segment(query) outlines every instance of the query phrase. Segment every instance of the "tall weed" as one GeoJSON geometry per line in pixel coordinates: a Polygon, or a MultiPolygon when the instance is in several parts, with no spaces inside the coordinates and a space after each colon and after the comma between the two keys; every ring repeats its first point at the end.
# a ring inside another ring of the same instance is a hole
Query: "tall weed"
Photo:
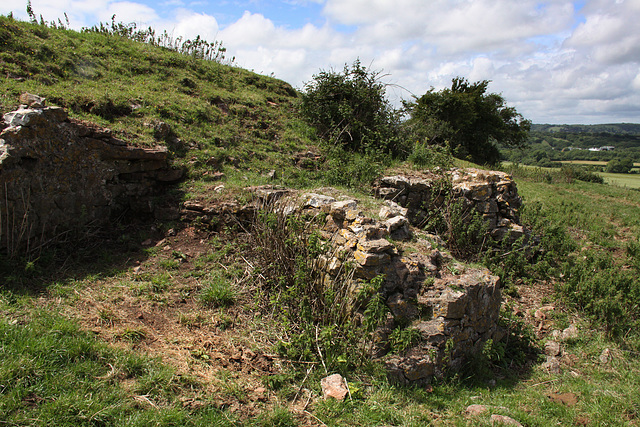
{"type": "Polygon", "coordinates": [[[279,212],[269,210],[258,215],[252,227],[251,239],[264,298],[262,302],[265,311],[271,311],[286,330],[286,337],[278,345],[279,352],[291,360],[302,360],[320,362],[327,371],[338,371],[343,372],[365,363],[371,350],[371,333],[378,325],[385,313],[384,305],[379,296],[379,290],[384,278],[379,277],[367,283],[356,284],[352,279],[353,269],[346,263],[342,265],[334,278],[328,279],[318,260],[338,256],[328,245],[324,244],[317,233],[312,231],[316,225],[313,218],[307,218],[297,215],[286,216],[279,212]]]}

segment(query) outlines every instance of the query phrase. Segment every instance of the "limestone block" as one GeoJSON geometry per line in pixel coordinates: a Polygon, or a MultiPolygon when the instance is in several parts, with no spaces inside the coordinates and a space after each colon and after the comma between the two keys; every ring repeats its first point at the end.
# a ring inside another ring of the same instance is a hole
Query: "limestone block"
{"type": "Polygon", "coordinates": [[[345,381],[343,377],[339,374],[334,374],[329,376],[322,379],[321,384],[324,399],[333,398],[339,400],[344,400],[348,393],[348,389],[345,381]]]}
{"type": "Polygon", "coordinates": [[[434,301],[434,316],[440,316],[449,319],[460,319],[464,316],[467,305],[467,300],[463,292],[457,292],[445,291],[440,300],[434,301]]]}
{"type": "Polygon", "coordinates": [[[380,179],[381,185],[387,187],[391,187],[401,189],[407,188],[411,186],[411,183],[409,179],[403,176],[395,175],[397,176],[390,176],[384,177],[380,179]]]}
{"type": "Polygon", "coordinates": [[[338,273],[342,266],[342,262],[336,257],[332,257],[328,262],[327,267],[326,267],[328,272],[332,275],[336,275],[338,273]]]}
{"type": "Polygon", "coordinates": [[[311,193],[307,193],[302,196],[303,201],[301,206],[304,208],[319,208],[326,205],[330,205],[337,201],[332,197],[328,196],[319,194],[311,193]]]}
{"type": "Polygon", "coordinates": [[[338,201],[331,203],[331,207],[332,211],[335,210],[357,209],[357,202],[354,200],[345,200],[343,201],[338,201]]]}
{"type": "Polygon", "coordinates": [[[379,254],[364,252],[360,250],[356,250],[354,253],[354,257],[357,263],[363,266],[379,266],[386,263],[390,262],[390,256],[385,253],[379,254]]]}
{"type": "Polygon", "coordinates": [[[410,182],[410,189],[412,192],[427,193],[431,190],[432,185],[430,180],[417,178],[419,179],[412,179],[410,182]]]}
{"type": "Polygon", "coordinates": [[[408,220],[406,217],[400,216],[394,216],[386,221],[385,224],[389,232],[391,232],[395,231],[404,226],[408,225],[408,220]]]}
{"type": "Polygon", "coordinates": [[[403,191],[395,188],[383,187],[382,188],[378,188],[376,191],[376,195],[378,198],[385,199],[393,199],[399,194],[403,191]]]}
{"type": "Polygon", "coordinates": [[[479,201],[485,201],[491,197],[493,193],[491,184],[475,184],[471,186],[471,199],[479,201]]]}
{"type": "Polygon", "coordinates": [[[405,376],[410,382],[414,382],[423,379],[427,378],[433,375],[434,371],[434,363],[430,359],[426,358],[421,358],[423,359],[412,360],[413,364],[405,364],[404,373],[405,376]]]}
{"type": "Polygon", "coordinates": [[[424,340],[433,343],[438,343],[443,341],[446,339],[445,332],[446,324],[444,318],[436,318],[431,320],[425,321],[421,321],[414,325],[414,328],[418,330],[421,334],[424,340]]]}
{"type": "Polygon", "coordinates": [[[356,263],[354,273],[354,277],[358,279],[370,280],[378,276],[385,267],[384,263],[381,265],[375,265],[367,266],[356,263]]]}
{"type": "Polygon", "coordinates": [[[418,308],[413,304],[406,300],[402,294],[398,293],[393,295],[387,299],[387,304],[395,318],[400,319],[403,321],[410,321],[418,317],[419,313],[418,308]]]}
{"type": "Polygon", "coordinates": [[[476,203],[475,208],[480,212],[486,214],[492,213],[495,214],[499,212],[499,210],[498,205],[496,201],[492,199],[489,199],[489,200],[476,203]]]}
{"type": "Polygon", "coordinates": [[[396,216],[396,214],[390,207],[386,206],[382,206],[378,215],[380,219],[385,220],[396,216]]]}
{"type": "Polygon", "coordinates": [[[380,239],[370,240],[361,238],[358,242],[357,247],[359,251],[373,253],[377,254],[378,253],[386,252],[395,248],[394,245],[385,239],[380,239]]]}
{"type": "Polygon", "coordinates": [[[355,221],[358,217],[362,215],[363,214],[359,211],[355,209],[348,209],[345,211],[345,215],[344,217],[346,221],[355,221]]]}
{"type": "Polygon", "coordinates": [[[423,380],[424,382],[428,382],[435,372],[434,362],[428,357],[415,357],[409,358],[393,357],[386,360],[385,363],[387,369],[390,382],[398,384],[407,384],[423,380]]]}
{"type": "Polygon", "coordinates": [[[29,108],[44,108],[46,99],[37,95],[26,92],[21,94],[19,99],[20,103],[24,105],[29,108]]]}

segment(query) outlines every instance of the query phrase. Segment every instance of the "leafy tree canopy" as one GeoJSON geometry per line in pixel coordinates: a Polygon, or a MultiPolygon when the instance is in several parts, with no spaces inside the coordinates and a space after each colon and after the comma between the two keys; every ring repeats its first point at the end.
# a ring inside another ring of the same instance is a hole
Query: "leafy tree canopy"
{"type": "Polygon", "coordinates": [[[503,144],[507,146],[522,146],[526,141],[531,122],[527,120],[512,107],[508,107],[505,100],[501,95],[487,92],[488,80],[471,83],[459,76],[453,79],[451,87],[438,91],[432,89],[412,103],[404,103],[411,115],[408,124],[417,136],[428,140],[430,144],[449,145],[454,155],[459,158],[466,159],[482,164],[494,164],[501,158],[496,144],[503,144]]]}
{"type": "Polygon", "coordinates": [[[398,151],[398,138],[399,114],[389,103],[385,96],[386,85],[380,81],[380,73],[368,70],[357,59],[352,66],[345,65],[343,72],[321,71],[313,77],[312,81],[305,84],[300,111],[310,124],[315,127],[321,137],[329,143],[343,148],[349,151],[364,152],[377,151],[395,155],[398,151]]]}
{"type": "Polygon", "coordinates": [[[634,165],[632,159],[628,158],[615,158],[607,163],[606,172],[613,173],[630,173],[634,165]]]}

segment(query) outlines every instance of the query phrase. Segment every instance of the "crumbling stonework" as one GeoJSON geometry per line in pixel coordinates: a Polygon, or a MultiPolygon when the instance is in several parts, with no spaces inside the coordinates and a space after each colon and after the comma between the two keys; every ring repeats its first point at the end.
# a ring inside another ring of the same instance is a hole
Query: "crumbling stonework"
{"type": "Polygon", "coordinates": [[[168,162],[168,153],[165,148],[146,149],[127,146],[125,142],[114,138],[108,130],[68,119],[66,112],[58,107],[37,108],[25,108],[5,114],[0,137],[0,211],[1,219],[0,248],[14,250],[32,240],[46,241],[64,232],[88,225],[102,225],[114,215],[129,209],[137,213],[152,214],[155,208],[153,198],[163,184],[175,182],[182,177],[182,170],[171,169],[168,162]]]}
{"type": "Polygon", "coordinates": [[[321,236],[331,249],[318,257],[314,264],[324,285],[336,280],[348,280],[349,294],[355,297],[365,282],[382,275],[384,280],[379,291],[389,311],[386,321],[374,334],[373,356],[384,361],[391,381],[400,384],[425,384],[449,370],[457,371],[467,358],[481,352],[488,340],[499,341],[504,335],[498,324],[501,299],[498,277],[491,275],[486,268],[469,266],[455,261],[444,248],[444,243],[438,236],[425,233],[410,225],[409,210],[390,200],[385,200],[375,218],[364,214],[355,200],[338,196],[336,189],[318,189],[316,193],[302,194],[276,186],[251,187],[255,199],[252,204],[242,207],[234,203],[208,207],[197,201],[185,202],[180,216],[186,221],[196,220],[209,226],[224,222],[227,216],[236,216],[239,222],[248,222],[261,209],[272,209],[285,215],[304,213],[317,218],[324,218],[320,231],[321,236]],[[418,339],[402,352],[393,351],[390,338],[393,332],[402,329],[417,330],[418,339]],[[348,265],[352,274],[343,274],[348,265]]]}
{"type": "Polygon", "coordinates": [[[407,210],[391,202],[381,208],[379,220],[362,215],[355,200],[337,201],[331,197],[317,194],[302,195],[302,209],[320,209],[327,214],[322,236],[334,246],[331,254],[320,258],[317,266],[327,274],[326,280],[333,280],[346,262],[355,266],[352,287],[382,274],[385,278],[380,292],[390,311],[386,324],[377,331],[375,356],[384,358],[390,378],[394,383],[407,384],[427,383],[447,370],[458,370],[466,358],[481,351],[488,340],[499,341],[504,333],[498,326],[501,297],[497,278],[484,268],[467,266],[456,262],[445,252],[437,247],[438,237],[424,234],[413,236],[406,216],[407,210]],[[390,354],[390,334],[400,328],[413,329],[419,333],[419,339],[401,354],[390,354]],[[399,250],[397,240],[407,240],[414,237],[414,241],[399,250]]]}
{"type": "Polygon", "coordinates": [[[434,210],[442,208],[444,204],[453,200],[461,202],[466,209],[473,208],[482,215],[487,224],[490,235],[497,240],[501,240],[508,236],[513,242],[527,233],[519,223],[518,210],[522,203],[517,191],[517,187],[511,176],[503,172],[474,169],[454,169],[441,177],[421,177],[389,176],[381,178],[375,190],[376,197],[396,202],[408,210],[407,217],[413,226],[422,227],[434,210]]]}

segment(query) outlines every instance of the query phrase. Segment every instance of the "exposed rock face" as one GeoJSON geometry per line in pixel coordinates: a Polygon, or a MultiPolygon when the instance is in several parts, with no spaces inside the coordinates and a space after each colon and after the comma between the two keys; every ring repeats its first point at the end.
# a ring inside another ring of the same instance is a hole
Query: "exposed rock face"
{"type": "Polygon", "coordinates": [[[412,225],[421,227],[430,216],[430,212],[443,206],[450,194],[466,208],[472,208],[481,214],[487,223],[489,232],[494,239],[501,240],[508,236],[512,242],[525,235],[526,231],[519,223],[518,209],[523,203],[517,192],[516,185],[511,176],[503,172],[472,169],[454,169],[445,176],[437,178],[394,176],[383,177],[375,191],[377,197],[393,201],[408,210],[407,216],[412,225]]]}
{"type": "Polygon", "coordinates": [[[42,108],[24,108],[4,115],[4,128],[0,136],[0,211],[5,233],[0,236],[0,247],[13,249],[33,238],[46,240],[62,232],[88,225],[102,225],[115,214],[129,208],[137,213],[152,214],[155,208],[152,198],[165,183],[175,182],[182,177],[182,171],[171,169],[168,163],[168,153],[164,148],[148,149],[129,147],[122,141],[112,137],[110,131],[69,120],[65,111],[57,107],[42,108]]]}

